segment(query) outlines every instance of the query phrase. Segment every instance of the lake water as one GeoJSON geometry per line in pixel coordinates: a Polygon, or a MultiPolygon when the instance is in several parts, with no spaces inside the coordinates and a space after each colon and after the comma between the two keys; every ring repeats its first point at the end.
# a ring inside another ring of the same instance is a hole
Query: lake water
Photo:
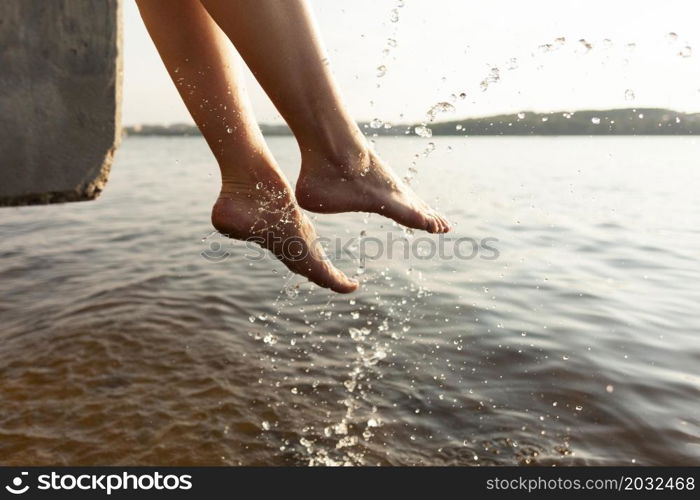
{"type": "MultiPolygon", "coordinates": [[[[461,259],[449,254],[430,256],[435,236],[408,234],[377,215],[347,214],[315,217],[320,235],[350,244],[338,257],[337,266],[363,279],[361,291],[345,297],[307,285],[270,259],[251,259],[250,250],[213,235],[208,213],[217,193],[218,171],[203,141],[198,138],[127,138],[118,152],[107,189],[97,202],[53,206],[0,209],[0,318],[0,458],[6,464],[180,464],[313,465],[329,464],[434,465],[527,464],[663,465],[700,463],[700,228],[700,141],[682,137],[472,138],[378,138],[376,148],[403,176],[416,158],[415,190],[448,216],[456,228],[438,248],[455,249],[455,238],[478,243],[478,252],[461,245],[461,259]],[[377,255],[376,247],[390,236],[416,245],[416,252],[377,255]],[[364,245],[368,251],[363,264],[352,252],[364,245]]],[[[292,138],[269,138],[270,146],[287,174],[294,180],[300,160],[292,138]]]]}

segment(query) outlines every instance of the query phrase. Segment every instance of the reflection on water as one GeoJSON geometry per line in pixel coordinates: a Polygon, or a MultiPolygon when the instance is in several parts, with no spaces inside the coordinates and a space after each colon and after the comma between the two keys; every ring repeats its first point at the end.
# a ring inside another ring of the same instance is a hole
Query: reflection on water
{"type": "MultiPolygon", "coordinates": [[[[457,224],[453,237],[495,238],[498,259],[403,258],[400,252],[361,263],[344,253],[337,265],[364,280],[361,292],[343,297],[308,286],[271,260],[248,260],[244,246],[221,241],[227,256],[216,261],[202,257],[212,241],[208,210],[216,194],[217,170],[200,139],[127,139],[119,153],[105,197],[94,203],[1,210],[0,277],[3,287],[0,353],[0,454],[3,464],[559,464],[697,464],[700,457],[698,302],[700,205],[695,192],[700,173],[691,160],[700,156],[700,144],[688,138],[452,138],[379,138],[376,147],[405,175],[417,152],[413,186],[457,224]]],[[[319,232],[326,237],[416,237],[375,215],[316,216],[319,232]]],[[[299,158],[291,138],[272,138],[271,145],[286,172],[294,178],[299,158]]]]}

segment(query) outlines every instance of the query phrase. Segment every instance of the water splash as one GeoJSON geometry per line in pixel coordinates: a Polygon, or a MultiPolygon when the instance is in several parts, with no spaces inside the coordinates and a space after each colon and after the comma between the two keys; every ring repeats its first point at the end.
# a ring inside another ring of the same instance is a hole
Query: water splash
{"type": "MultiPolygon", "coordinates": [[[[390,20],[392,24],[392,30],[389,37],[387,38],[385,47],[382,50],[382,60],[375,70],[377,70],[376,77],[379,78],[383,78],[386,74],[388,70],[388,66],[387,62],[391,52],[399,45],[396,38],[397,34],[397,24],[399,20],[399,9],[404,6],[403,0],[399,0],[395,7],[390,14],[390,20]]],[[[377,82],[377,88],[381,88],[381,84],[377,82]]]]}
{"type": "Polygon", "coordinates": [[[383,127],[384,126],[384,122],[378,118],[374,118],[369,124],[370,128],[375,129],[379,129],[383,127]]]}
{"type": "Polygon", "coordinates": [[[492,67],[489,73],[480,83],[480,88],[483,93],[488,89],[491,84],[496,83],[500,80],[500,71],[498,67],[492,67]]]}
{"type": "Polygon", "coordinates": [[[453,112],[456,110],[455,106],[448,102],[443,101],[437,103],[430,108],[426,113],[428,118],[430,122],[434,121],[437,116],[442,113],[446,113],[453,112]]]}
{"type": "Polygon", "coordinates": [[[431,153],[435,151],[436,147],[435,143],[430,141],[420,154],[423,158],[424,158],[428,157],[431,153]]]}
{"type": "Polygon", "coordinates": [[[686,45],[678,52],[678,56],[682,57],[683,58],[690,58],[692,55],[692,47],[688,45],[686,45]]]}
{"type": "Polygon", "coordinates": [[[419,136],[419,137],[428,138],[432,137],[432,129],[431,129],[424,124],[423,124],[416,126],[414,129],[415,134],[419,136]]]}

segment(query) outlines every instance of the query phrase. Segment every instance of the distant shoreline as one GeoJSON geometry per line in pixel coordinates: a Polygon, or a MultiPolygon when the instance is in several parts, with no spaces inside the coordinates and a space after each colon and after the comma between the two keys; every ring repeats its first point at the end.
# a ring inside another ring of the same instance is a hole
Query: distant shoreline
{"type": "MultiPolygon", "coordinates": [[[[684,113],[666,109],[652,108],[629,108],[612,110],[538,113],[528,111],[512,114],[490,116],[428,123],[387,125],[378,120],[358,123],[365,134],[371,136],[419,136],[423,137],[440,136],[515,136],[594,135],[700,135],[700,113],[684,113]]],[[[192,124],[174,124],[172,125],[141,125],[124,127],[123,132],[125,136],[157,136],[166,137],[201,136],[200,131],[192,124]]],[[[260,124],[263,134],[267,136],[292,136],[291,132],[286,125],[260,124]]]]}

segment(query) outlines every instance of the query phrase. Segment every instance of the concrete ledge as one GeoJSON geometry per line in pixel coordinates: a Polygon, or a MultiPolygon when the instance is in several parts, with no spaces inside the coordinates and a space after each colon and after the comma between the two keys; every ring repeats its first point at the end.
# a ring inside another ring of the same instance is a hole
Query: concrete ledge
{"type": "Polygon", "coordinates": [[[41,204],[95,199],[104,188],[120,135],[121,65],[121,0],[1,0],[0,5],[0,205],[41,204]]]}

